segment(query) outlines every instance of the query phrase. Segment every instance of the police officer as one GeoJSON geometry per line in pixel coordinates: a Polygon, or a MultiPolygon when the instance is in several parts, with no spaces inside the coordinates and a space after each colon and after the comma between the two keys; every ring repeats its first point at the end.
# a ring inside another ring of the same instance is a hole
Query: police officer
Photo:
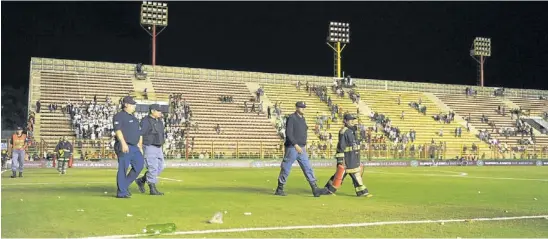
{"type": "Polygon", "coordinates": [[[16,133],[12,135],[9,146],[11,150],[12,159],[11,166],[12,170],[12,174],[11,178],[16,178],[17,171],[19,171],[19,177],[23,177],[23,173],[25,154],[27,147],[27,136],[23,132],[23,128],[17,126],[16,133]]]}
{"type": "Polygon", "coordinates": [[[164,134],[165,136],[165,131],[159,104],[151,104],[149,110],[149,115],[145,116],[141,121],[141,131],[144,153],[145,163],[148,170],[143,177],[137,179],[136,182],[141,193],[145,193],[145,182],[148,182],[150,191],[150,195],[163,195],[163,193],[157,190],[156,185],[158,181],[157,176],[164,170],[164,156],[162,151],[162,147],[165,141],[164,134]]]}
{"type": "Polygon", "coordinates": [[[334,194],[341,185],[345,177],[349,175],[353,182],[357,196],[362,197],[362,196],[371,197],[366,187],[363,183],[363,166],[360,161],[360,157],[359,153],[360,147],[360,140],[358,128],[354,124],[355,117],[350,114],[345,114],[343,119],[344,125],[339,134],[339,139],[335,157],[337,161],[337,167],[336,172],[330,179],[325,186],[325,189],[322,191],[322,195],[334,194]]]}
{"type": "Polygon", "coordinates": [[[129,187],[142,171],[144,162],[142,151],[142,138],[140,135],[140,128],[139,121],[133,114],[135,111],[136,103],[131,96],[125,96],[122,100],[122,104],[123,110],[114,115],[113,120],[113,124],[116,137],[116,141],[114,146],[118,159],[117,188],[117,198],[130,198],[131,194],[129,191],[129,187]],[[130,164],[132,166],[130,171],[126,176],[126,174],[130,164]]]}
{"type": "Polygon", "coordinates": [[[316,184],[316,179],[310,164],[308,155],[306,151],[307,135],[308,126],[307,125],[304,116],[304,110],[306,106],[304,102],[296,102],[296,112],[288,116],[286,123],[285,155],[281,165],[281,170],[278,179],[278,186],[274,195],[285,196],[284,187],[291,170],[292,164],[297,160],[302,170],[312,189],[313,194],[315,197],[319,197],[321,193],[316,184]]]}
{"type": "Polygon", "coordinates": [[[55,152],[57,153],[57,171],[62,174],[66,174],[66,166],[67,162],[71,156],[73,151],[72,143],[68,142],[68,141],[66,136],[63,136],[63,137],[59,142],[56,147],[54,151],[55,152]]]}

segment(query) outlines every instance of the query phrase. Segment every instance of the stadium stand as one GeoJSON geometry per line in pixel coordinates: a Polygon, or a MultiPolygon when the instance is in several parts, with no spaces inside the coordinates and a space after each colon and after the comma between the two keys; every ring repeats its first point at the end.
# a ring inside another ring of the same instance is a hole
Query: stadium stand
{"type": "Polygon", "coordinates": [[[248,112],[244,114],[243,102],[253,97],[243,82],[217,82],[206,80],[197,80],[182,78],[174,78],[152,77],[151,80],[156,92],[165,94],[180,93],[191,104],[193,115],[193,119],[198,125],[197,130],[191,130],[189,137],[195,137],[195,144],[193,152],[207,152],[208,154],[221,152],[225,153],[225,157],[236,157],[237,149],[240,157],[258,157],[259,149],[263,149],[269,157],[276,153],[280,158],[279,145],[281,140],[271,122],[265,117],[265,113],[260,114],[248,112]],[[221,103],[219,96],[228,95],[233,97],[233,103],[221,103]],[[216,133],[215,126],[220,125],[220,134],[216,133]]]}
{"type": "Polygon", "coordinates": [[[522,108],[522,110],[526,111],[530,110],[530,116],[541,116],[544,112],[548,112],[548,99],[531,98],[509,97],[510,98],[506,98],[511,101],[517,105],[522,108]]]}
{"type": "Polygon", "coordinates": [[[412,92],[368,90],[360,90],[362,100],[375,112],[384,114],[390,118],[395,126],[398,126],[402,132],[407,132],[412,129],[417,132],[417,136],[415,144],[429,145],[433,140],[437,145],[441,142],[447,142],[445,158],[455,158],[455,156],[460,156],[463,152],[464,147],[470,150],[474,142],[479,148],[480,152],[485,152],[488,157],[487,146],[463,128],[461,137],[455,137],[455,128],[462,126],[454,122],[447,124],[435,121],[432,116],[441,112],[439,107],[420,92],[412,92]],[[410,102],[418,102],[422,100],[422,105],[427,107],[426,115],[420,113],[409,105],[410,102]],[[405,117],[401,120],[402,110],[405,117]],[[443,130],[443,136],[440,136],[440,130],[443,130]],[[400,97],[400,103],[398,106],[398,97],[400,97]]]}
{"type": "MultiPolygon", "coordinates": [[[[41,96],[42,108],[44,108],[51,104],[57,104],[61,107],[54,111],[43,109],[40,114],[40,130],[41,134],[40,137],[46,141],[48,145],[54,146],[61,136],[68,136],[73,138],[75,134],[70,121],[70,116],[64,109],[69,101],[73,103],[90,102],[97,96],[98,102],[103,102],[107,96],[112,97],[114,101],[128,94],[133,88],[131,82],[131,78],[126,75],[103,74],[67,72],[41,71],[41,96]]],[[[83,140],[83,147],[88,147],[92,145],[91,141],[83,140]]],[[[97,146],[94,141],[93,146],[97,146]]]]}
{"type": "Polygon", "coordinates": [[[516,129],[516,117],[510,114],[511,107],[503,102],[500,98],[491,96],[467,96],[464,94],[437,94],[437,97],[463,117],[469,117],[471,118],[470,122],[476,129],[485,131],[486,130],[491,134],[493,138],[497,139],[502,147],[508,148],[514,151],[522,151],[525,149],[532,148],[528,150],[539,150],[547,145],[548,145],[548,136],[536,135],[536,141],[534,145],[529,145],[527,146],[520,143],[520,140],[529,138],[526,136],[522,136],[519,134],[516,136],[509,136],[507,137],[500,132],[501,129],[506,128],[516,129]],[[499,106],[504,107],[505,109],[505,116],[497,112],[499,106]],[[482,122],[481,119],[482,115],[488,118],[488,122],[482,122]]]}
{"type": "MultiPolygon", "coordinates": [[[[34,104],[40,99],[41,111],[35,115],[33,130],[35,141],[49,145],[40,149],[50,151],[61,136],[67,136],[74,141],[75,132],[71,129],[70,116],[62,113],[60,108],[50,113],[47,106],[57,103],[61,108],[69,99],[73,104],[83,99],[90,100],[95,96],[100,99],[110,96],[113,102],[128,94],[141,98],[143,90],[147,88],[149,97],[167,101],[169,94],[183,94],[190,104],[193,114],[193,122],[198,123],[198,130],[190,132],[189,136],[195,138],[194,152],[223,152],[227,158],[237,153],[240,158],[258,156],[259,152],[265,152],[264,158],[281,157],[281,139],[275,129],[276,120],[269,121],[264,113],[244,113],[243,102],[255,97],[246,84],[262,85],[272,107],[275,102],[282,102],[283,115],[293,113],[295,101],[305,101],[308,106],[306,111],[310,142],[321,142],[314,132],[316,115],[330,115],[330,108],[315,95],[305,92],[304,83],[328,87],[327,94],[333,102],[341,107],[343,112],[357,113],[358,105],[361,110],[360,119],[364,124],[368,124],[369,116],[365,109],[370,109],[388,116],[396,126],[405,131],[412,128],[416,130],[418,143],[429,144],[432,139],[439,143],[439,130],[444,129],[443,141],[447,142],[446,159],[462,153],[462,146],[474,143],[479,146],[480,152],[493,151],[476,137],[464,130],[461,138],[454,138],[454,129],[462,125],[462,121],[445,124],[435,121],[432,116],[443,111],[453,110],[460,116],[472,115],[472,131],[490,128],[487,124],[481,123],[478,117],[484,114],[499,126],[513,126],[511,117],[498,115],[495,111],[497,106],[505,103],[510,110],[514,104],[531,110],[532,115],[546,112],[546,101],[535,99],[548,96],[547,91],[505,88],[505,93],[513,104],[491,97],[495,88],[489,87],[477,88],[477,97],[466,98],[463,91],[471,86],[376,80],[353,78],[363,103],[355,104],[349,99],[347,91],[344,98],[339,98],[329,89],[333,82],[332,77],[304,76],[251,72],[158,66],[145,66],[149,78],[137,80],[135,76],[135,64],[129,64],[41,58],[32,58],[29,87],[29,112],[35,110],[34,104]],[[427,107],[427,115],[421,115],[407,104],[412,101],[418,101],[419,96],[427,107]],[[220,103],[219,96],[233,96],[233,103],[220,103]],[[432,102],[431,92],[446,103],[442,108],[439,102],[432,102]],[[295,84],[298,80],[302,83],[301,90],[297,90],[295,84]],[[396,98],[401,94],[401,105],[397,105],[396,98]],[[214,128],[218,123],[221,129],[219,135],[214,128]],[[400,120],[401,111],[405,111],[405,118],[400,120]]],[[[335,145],[341,121],[332,123],[328,133],[332,134],[335,145]]],[[[547,136],[537,136],[534,148],[548,145],[547,136]]],[[[518,137],[500,140],[516,146],[518,137]]],[[[92,148],[97,145],[81,140],[82,148],[92,148]]],[[[497,156],[487,153],[487,158],[497,156]]],[[[264,112],[269,105],[263,105],[264,112]]]]}

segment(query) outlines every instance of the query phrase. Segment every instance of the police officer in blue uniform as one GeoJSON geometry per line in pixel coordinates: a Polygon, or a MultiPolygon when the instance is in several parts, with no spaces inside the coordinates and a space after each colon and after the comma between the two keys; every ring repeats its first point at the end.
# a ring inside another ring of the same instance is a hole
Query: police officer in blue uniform
{"type": "Polygon", "coordinates": [[[296,102],[296,112],[288,116],[286,123],[286,131],[285,152],[284,158],[281,164],[281,170],[278,179],[278,186],[274,195],[285,196],[284,187],[291,170],[292,165],[296,159],[311,187],[314,196],[318,197],[322,194],[322,190],[317,187],[315,176],[310,164],[308,155],[306,151],[307,135],[308,126],[307,125],[304,116],[304,110],[306,106],[304,102],[296,102]]]}
{"type": "Polygon", "coordinates": [[[165,130],[162,118],[162,113],[158,104],[151,104],[149,110],[149,115],[145,116],[141,121],[141,136],[142,134],[145,163],[148,170],[143,177],[137,179],[136,182],[141,193],[145,193],[145,183],[148,182],[150,191],[150,195],[164,195],[163,193],[157,190],[156,186],[158,181],[157,176],[164,170],[164,155],[162,151],[162,147],[165,141],[165,130]]]}
{"type": "Polygon", "coordinates": [[[118,158],[117,189],[117,198],[130,198],[131,194],[129,191],[129,187],[142,171],[144,162],[142,146],[142,137],[141,137],[139,121],[133,114],[135,111],[136,103],[131,96],[127,96],[122,99],[123,110],[114,115],[113,120],[114,130],[116,134],[116,140],[114,148],[118,158]],[[126,176],[126,172],[131,164],[131,170],[126,176]]]}

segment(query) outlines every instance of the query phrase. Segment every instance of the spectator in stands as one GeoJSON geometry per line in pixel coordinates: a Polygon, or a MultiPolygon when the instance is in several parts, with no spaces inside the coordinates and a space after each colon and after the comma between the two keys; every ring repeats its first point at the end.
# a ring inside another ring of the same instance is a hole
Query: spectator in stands
{"type": "Polygon", "coordinates": [[[247,113],[248,112],[247,101],[244,101],[244,113],[247,113]]]}
{"type": "Polygon", "coordinates": [[[263,101],[260,101],[258,104],[258,108],[257,115],[260,115],[263,111],[263,101]]]}
{"type": "Polygon", "coordinates": [[[218,126],[214,127],[214,129],[218,135],[219,134],[221,133],[221,129],[219,124],[216,125],[218,126]]]}
{"type": "Polygon", "coordinates": [[[263,91],[262,87],[259,87],[256,92],[256,100],[257,102],[261,101],[261,96],[264,95],[264,89],[263,91]]]}
{"type": "Polygon", "coordinates": [[[270,119],[271,119],[271,108],[269,105],[267,108],[267,118],[270,119]]]}
{"type": "Polygon", "coordinates": [[[143,64],[142,63],[138,63],[135,68],[135,77],[138,79],[145,79],[147,77],[147,73],[144,70],[143,64]]]}
{"type": "Polygon", "coordinates": [[[41,104],[40,100],[37,100],[36,103],[36,113],[40,113],[41,104]]]}

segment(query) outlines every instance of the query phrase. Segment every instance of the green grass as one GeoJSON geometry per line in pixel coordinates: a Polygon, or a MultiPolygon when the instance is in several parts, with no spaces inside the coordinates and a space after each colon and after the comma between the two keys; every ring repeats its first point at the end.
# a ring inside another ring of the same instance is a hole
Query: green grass
{"type": "MultiPolygon", "coordinates": [[[[279,169],[168,169],[160,176],[168,178],[183,180],[183,182],[162,180],[158,188],[167,194],[160,197],[139,194],[135,185],[132,185],[133,199],[115,199],[115,171],[103,169],[70,169],[68,175],[59,176],[54,169],[28,169],[24,178],[10,179],[7,171],[2,176],[2,237],[78,237],[141,233],[142,229],[149,224],[174,222],[180,231],[237,228],[332,224],[388,221],[439,219],[455,219],[539,215],[548,215],[548,182],[537,180],[530,181],[494,179],[489,178],[516,178],[548,179],[548,169],[544,167],[440,167],[436,168],[367,168],[364,179],[374,198],[356,198],[351,183],[348,179],[336,196],[313,197],[301,171],[294,167],[286,189],[287,197],[272,196],[279,169]],[[211,224],[205,223],[218,211],[227,212],[224,216],[224,224],[211,224]],[[448,177],[465,171],[469,176],[448,177]],[[243,212],[252,212],[249,217],[243,212]]],[[[325,229],[284,230],[188,235],[183,237],[391,237],[548,237],[548,219],[527,219],[523,220],[461,223],[397,225],[325,229]]],[[[320,167],[316,172],[321,187],[334,170],[320,167]]]]}

